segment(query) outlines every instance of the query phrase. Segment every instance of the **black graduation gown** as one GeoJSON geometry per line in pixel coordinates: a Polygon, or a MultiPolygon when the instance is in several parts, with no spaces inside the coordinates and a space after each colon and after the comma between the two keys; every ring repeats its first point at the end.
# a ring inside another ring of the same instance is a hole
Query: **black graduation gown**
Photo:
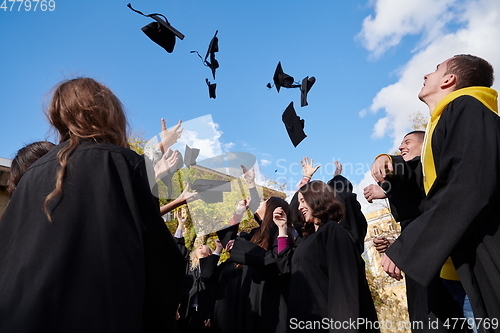
{"type": "MultiPolygon", "coordinates": [[[[328,221],[314,233],[302,239],[291,255],[291,267],[292,272],[288,300],[289,331],[293,332],[300,328],[307,328],[307,323],[318,321],[323,325],[326,317],[327,326],[319,326],[309,332],[321,331],[364,332],[376,332],[380,330],[367,328],[363,325],[348,325],[343,327],[347,329],[335,330],[335,323],[357,322],[358,318],[364,318],[377,326],[377,316],[365,274],[365,264],[345,228],[334,221],[328,221]]],[[[285,250],[278,255],[290,257],[289,251],[285,250]]]]}
{"type": "Polygon", "coordinates": [[[423,189],[422,170],[420,155],[409,161],[404,161],[401,155],[392,156],[394,171],[394,175],[387,177],[387,180],[378,184],[386,191],[391,208],[391,213],[396,221],[400,223],[402,230],[417,217],[421,214],[422,207],[425,197],[425,193],[423,189]]]}
{"type": "MultiPolygon", "coordinates": [[[[386,253],[408,276],[425,286],[437,275],[446,259],[451,256],[465,290],[470,299],[476,318],[500,318],[500,288],[498,282],[500,278],[500,175],[498,171],[500,167],[500,118],[472,96],[461,96],[452,101],[444,110],[433,134],[431,142],[437,177],[426,198],[423,214],[411,223],[386,253]]],[[[499,328],[490,331],[500,332],[499,328]]]]}
{"type": "Polygon", "coordinates": [[[185,262],[160,215],[158,202],[152,195],[148,184],[144,159],[133,151],[107,143],[98,144],[92,141],[84,141],[69,157],[62,195],[51,202],[53,222],[49,222],[43,211],[43,200],[53,190],[58,162],[56,155],[66,143],[58,145],[32,165],[21,180],[7,208],[0,225],[0,332],[160,332],[173,331],[176,310],[179,300],[185,262]]]}
{"type": "Polygon", "coordinates": [[[211,332],[214,330],[210,327],[205,327],[204,322],[208,319],[212,319],[214,304],[214,299],[216,287],[210,280],[216,267],[220,257],[215,253],[204,258],[200,258],[200,267],[190,269],[189,274],[192,278],[192,284],[190,289],[188,292],[188,298],[186,302],[186,311],[188,315],[186,317],[179,321],[179,332],[211,332]],[[196,302],[196,307],[191,306],[194,301],[196,302]]]}
{"type": "MultiPolygon", "coordinates": [[[[463,316],[461,311],[446,290],[439,276],[434,277],[429,286],[424,287],[407,275],[405,277],[408,311],[413,333],[465,332],[458,324],[453,328],[442,326],[452,318],[458,318],[463,316]]],[[[420,155],[409,161],[404,161],[402,156],[392,156],[394,172],[387,180],[379,184],[386,192],[391,206],[391,212],[396,221],[400,223],[402,231],[421,214],[425,197],[425,193],[423,188],[422,169],[420,155]]]]}
{"type": "Polygon", "coordinates": [[[242,320],[241,324],[243,332],[278,333],[285,332],[287,325],[287,309],[286,302],[289,285],[290,274],[281,274],[276,263],[277,255],[277,229],[274,238],[276,240],[269,251],[268,251],[249,241],[239,238],[236,239],[231,253],[231,260],[239,264],[243,264],[242,289],[249,292],[244,294],[241,302],[242,320]]]}
{"type": "Polygon", "coordinates": [[[237,333],[242,332],[242,304],[244,297],[248,294],[248,290],[242,289],[242,279],[244,270],[244,266],[238,265],[228,259],[217,267],[211,279],[215,281],[216,285],[214,311],[212,323],[214,331],[218,333],[237,333]]]}

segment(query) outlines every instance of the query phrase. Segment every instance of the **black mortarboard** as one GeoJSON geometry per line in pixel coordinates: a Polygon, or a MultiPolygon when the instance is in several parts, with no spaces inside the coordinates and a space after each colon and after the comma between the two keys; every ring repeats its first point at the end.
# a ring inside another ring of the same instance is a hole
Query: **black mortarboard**
{"type": "Polygon", "coordinates": [[[292,142],[295,147],[305,138],[308,136],[303,132],[304,126],[304,120],[298,117],[293,106],[293,102],[291,102],[285,110],[282,115],[282,120],[284,123],[289,136],[292,142]]]}
{"type": "MultiPolygon", "coordinates": [[[[280,62],[278,62],[273,78],[274,83],[277,90],[279,92],[281,87],[288,88],[296,88],[301,86],[302,85],[294,84],[294,78],[288,74],[284,73],[280,62]]],[[[270,83],[268,83],[266,87],[271,88],[272,87],[270,83]]]]}
{"type": "Polygon", "coordinates": [[[196,165],[196,159],[198,156],[200,152],[200,149],[195,148],[191,148],[187,145],[185,146],[184,161],[184,165],[189,168],[191,166],[196,165]]]}
{"type": "Polygon", "coordinates": [[[310,77],[306,76],[302,81],[301,88],[301,107],[306,106],[308,105],[307,98],[307,94],[310,90],[316,81],[315,77],[310,77]]]}
{"type": "Polygon", "coordinates": [[[164,15],[158,13],[146,15],[139,11],[132,8],[130,3],[126,5],[132,10],[146,17],[149,17],[155,20],[157,22],[152,22],[141,29],[149,38],[160,46],[164,49],[169,53],[172,53],[174,49],[176,39],[176,35],[179,39],[183,40],[185,36],[171,25],[170,24],[164,15]]]}
{"type": "Polygon", "coordinates": [[[217,60],[215,58],[215,53],[219,51],[218,42],[218,36],[217,38],[218,29],[215,33],[214,37],[211,39],[206,55],[204,59],[205,64],[210,68],[211,68],[214,80],[215,80],[215,72],[218,67],[219,69],[219,64],[217,60]],[[207,61],[207,59],[210,55],[210,61],[207,61]]]}
{"type": "Polygon", "coordinates": [[[211,82],[207,79],[206,78],[206,83],[208,87],[209,91],[209,97],[215,99],[216,97],[216,83],[209,83],[211,82]]]}
{"type": "Polygon", "coordinates": [[[217,231],[216,233],[223,247],[226,248],[227,244],[230,240],[236,239],[239,227],[239,222],[238,224],[232,225],[223,229],[217,231]]]}
{"type": "Polygon", "coordinates": [[[231,192],[231,186],[230,181],[218,180],[201,179],[197,179],[191,184],[190,188],[198,193],[203,201],[207,203],[215,203],[223,201],[223,192],[231,192]]]}

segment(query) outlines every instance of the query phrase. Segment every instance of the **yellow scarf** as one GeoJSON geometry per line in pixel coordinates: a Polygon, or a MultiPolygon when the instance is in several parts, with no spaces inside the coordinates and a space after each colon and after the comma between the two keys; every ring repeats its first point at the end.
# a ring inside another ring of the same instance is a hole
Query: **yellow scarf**
{"type": "MultiPolygon", "coordinates": [[[[421,158],[423,169],[424,188],[427,195],[437,176],[433,158],[432,145],[432,138],[433,132],[438,122],[443,111],[449,103],[460,96],[467,95],[474,97],[482,103],[493,112],[498,114],[497,97],[497,92],[490,88],[474,86],[457,90],[449,94],[442,99],[431,113],[431,117],[428,123],[425,136],[421,158]]],[[[448,258],[442,268],[440,275],[442,279],[459,281],[460,280],[452,262],[451,258],[448,258]]]]}
{"type": "Polygon", "coordinates": [[[425,136],[421,158],[423,169],[424,188],[427,195],[436,178],[436,173],[433,156],[432,147],[432,138],[433,132],[438,122],[443,111],[449,103],[460,96],[467,95],[474,97],[482,103],[494,113],[498,114],[497,97],[498,95],[496,91],[490,88],[475,86],[457,90],[449,94],[442,99],[431,113],[431,117],[428,123],[425,136]]]}

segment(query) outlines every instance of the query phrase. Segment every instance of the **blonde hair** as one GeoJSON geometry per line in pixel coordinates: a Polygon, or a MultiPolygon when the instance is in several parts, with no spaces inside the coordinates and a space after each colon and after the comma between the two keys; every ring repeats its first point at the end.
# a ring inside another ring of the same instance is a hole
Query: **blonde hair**
{"type": "Polygon", "coordinates": [[[213,252],[213,251],[208,245],[204,244],[200,244],[197,246],[191,251],[190,256],[190,265],[191,269],[197,269],[199,266],[199,259],[200,259],[196,254],[196,252],[199,246],[202,245],[206,245],[209,250],[209,252],[210,256],[213,252]]]}
{"type": "Polygon", "coordinates": [[[68,145],[59,151],[57,155],[60,167],[56,175],[55,188],[46,198],[44,202],[44,211],[49,220],[52,221],[51,212],[48,206],[49,202],[63,192],[63,184],[69,157],[73,150],[80,145],[81,141],[85,139],[92,139],[97,142],[108,142],[122,147],[129,148],[127,140],[127,121],[121,102],[107,87],[91,78],[80,77],[59,83],[53,90],[53,94],[46,113],[49,122],[58,132],[60,142],[69,141],[68,145]]]}

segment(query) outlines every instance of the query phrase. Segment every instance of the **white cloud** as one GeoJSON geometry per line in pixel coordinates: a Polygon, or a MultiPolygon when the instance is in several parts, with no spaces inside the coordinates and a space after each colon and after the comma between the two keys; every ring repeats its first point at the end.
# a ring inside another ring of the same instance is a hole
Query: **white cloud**
{"type": "Polygon", "coordinates": [[[363,26],[362,30],[358,36],[365,48],[371,51],[373,56],[377,57],[381,55],[389,49],[399,44],[404,36],[408,35],[423,34],[422,42],[428,42],[434,39],[434,37],[442,33],[446,23],[453,19],[456,14],[448,9],[454,4],[456,12],[458,0],[377,0],[374,1],[375,15],[366,17],[363,22],[363,26]]]}
{"type": "Polygon", "coordinates": [[[271,164],[272,162],[268,160],[264,159],[261,159],[260,162],[260,164],[264,167],[271,164]]]}
{"type": "MultiPolygon", "coordinates": [[[[403,135],[412,129],[412,117],[417,111],[427,116],[429,112],[427,106],[416,98],[422,86],[424,75],[434,70],[437,64],[454,55],[463,53],[477,55],[489,61],[500,72],[500,46],[497,42],[500,38],[500,1],[496,0],[455,1],[447,0],[422,0],[414,1],[384,0],[377,0],[375,4],[376,10],[375,18],[370,17],[366,18],[361,34],[366,40],[365,46],[376,55],[399,43],[404,35],[422,32],[421,38],[417,43],[416,47],[424,45],[398,72],[398,81],[380,90],[374,98],[370,107],[370,112],[384,111],[386,113],[375,123],[373,137],[379,137],[388,136],[394,138],[393,145],[388,151],[395,150],[399,144],[403,135]],[[456,19],[455,23],[460,22],[460,28],[453,32],[448,33],[443,29],[443,25],[452,18],[456,19]],[[400,3],[407,7],[400,13],[396,12],[400,3]],[[450,9],[451,4],[464,7],[450,9]],[[407,21],[411,26],[407,28],[403,28],[407,21]],[[420,18],[427,15],[435,19],[420,18]]],[[[493,88],[499,87],[498,82],[493,88]]]]}
{"type": "Polygon", "coordinates": [[[231,142],[227,143],[224,143],[223,146],[224,151],[228,151],[232,149],[235,145],[235,143],[231,142]]]}

